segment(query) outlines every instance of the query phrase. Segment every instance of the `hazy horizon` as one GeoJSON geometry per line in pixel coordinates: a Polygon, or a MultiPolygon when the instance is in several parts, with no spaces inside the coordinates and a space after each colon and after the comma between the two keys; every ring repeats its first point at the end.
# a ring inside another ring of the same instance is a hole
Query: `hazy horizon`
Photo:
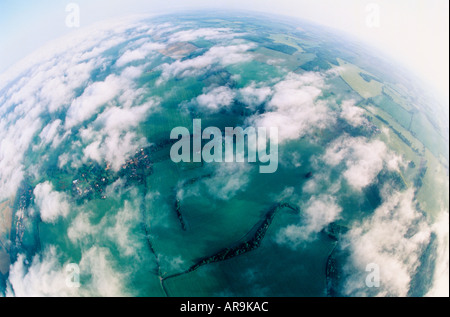
{"type": "Polygon", "coordinates": [[[209,1],[202,0],[180,1],[151,1],[133,0],[126,3],[118,1],[64,1],[46,0],[39,3],[27,4],[6,0],[0,4],[0,46],[4,48],[0,52],[0,73],[4,71],[48,42],[77,30],[79,28],[69,28],[64,24],[67,16],[66,7],[71,2],[80,6],[80,28],[86,27],[100,21],[133,15],[163,14],[188,10],[241,10],[289,16],[312,22],[342,31],[378,49],[406,67],[435,89],[444,103],[448,103],[449,68],[448,59],[448,11],[449,3],[443,0],[425,1],[421,0],[395,1],[378,0],[374,1],[349,0],[333,1],[329,0],[311,1],[304,0],[298,1],[257,1],[253,0],[235,1],[209,1]]]}

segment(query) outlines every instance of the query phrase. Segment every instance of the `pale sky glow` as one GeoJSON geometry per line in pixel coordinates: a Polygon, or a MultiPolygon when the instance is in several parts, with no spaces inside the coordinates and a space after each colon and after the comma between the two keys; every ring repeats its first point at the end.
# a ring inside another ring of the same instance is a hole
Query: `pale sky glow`
{"type": "Polygon", "coordinates": [[[43,0],[38,3],[12,0],[1,0],[0,5],[0,71],[4,71],[22,58],[31,53],[49,41],[75,30],[66,27],[65,22],[66,15],[65,6],[72,1],[80,6],[81,20],[81,27],[103,20],[137,14],[169,13],[174,10],[223,8],[233,10],[241,9],[286,15],[305,19],[343,31],[378,48],[404,65],[437,90],[438,98],[448,103],[449,93],[449,2],[445,0],[274,0],[149,0],[130,0],[126,1],[114,0],[105,1],[97,0],[60,1],[52,0],[43,0]],[[379,11],[379,26],[369,27],[366,22],[373,10],[374,3],[379,11]]]}

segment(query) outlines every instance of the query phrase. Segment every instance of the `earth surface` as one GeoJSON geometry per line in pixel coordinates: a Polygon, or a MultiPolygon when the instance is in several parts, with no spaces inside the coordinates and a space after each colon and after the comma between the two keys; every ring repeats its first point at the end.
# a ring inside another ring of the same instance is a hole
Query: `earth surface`
{"type": "Polygon", "coordinates": [[[53,42],[4,73],[0,85],[0,294],[8,296],[420,296],[448,294],[448,119],[415,77],[375,51],[330,30],[299,21],[248,14],[199,13],[124,20],[100,24],[53,42]],[[202,119],[202,127],[278,127],[278,170],[274,173],[259,173],[259,163],[184,162],[174,163],[170,158],[170,131],[177,126],[192,130],[193,119],[202,119]]]}

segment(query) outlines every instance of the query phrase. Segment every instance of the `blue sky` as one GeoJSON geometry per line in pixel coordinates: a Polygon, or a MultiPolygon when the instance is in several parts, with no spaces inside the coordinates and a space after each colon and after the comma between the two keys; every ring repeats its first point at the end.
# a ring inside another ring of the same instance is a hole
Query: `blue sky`
{"type": "Polygon", "coordinates": [[[448,0],[275,0],[146,0],[108,0],[75,0],[71,1],[51,0],[30,1],[18,0],[0,0],[0,73],[47,42],[75,30],[65,26],[65,19],[67,14],[65,10],[67,4],[73,2],[80,6],[80,18],[81,27],[86,26],[98,21],[137,14],[155,14],[188,9],[242,9],[268,12],[297,17],[342,30],[359,39],[377,47],[405,65],[437,90],[441,98],[448,102],[449,69],[448,56],[449,4],[448,0]],[[369,28],[366,23],[374,3],[379,11],[379,26],[369,28]]]}

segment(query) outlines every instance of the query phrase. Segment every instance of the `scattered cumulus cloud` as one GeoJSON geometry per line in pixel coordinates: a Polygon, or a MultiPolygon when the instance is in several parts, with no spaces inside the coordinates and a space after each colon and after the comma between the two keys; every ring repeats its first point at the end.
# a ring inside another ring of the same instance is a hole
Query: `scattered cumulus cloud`
{"type": "Polygon", "coordinates": [[[354,105],[354,100],[345,100],[347,101],[343,101],[342,106],[341,117],[354,127],[357,127],[363,125],[366,121],[365,117],[364,116],[365,111],[361,108],[354,105]]]}
{"type": "Polygon", "coordinates": [[[80,288],[72,287],[67,286],[67,282],[70,277],[65,268],[69,262],[61,263],[61,256],[56,247],[50,246],[41,253],[34,256],[29,265],[23,254],[19,255],[17,261],[11,265],[6,296],[29,297],[46,297],[101,296],[105,297],[112,296],[124,296],[128,295],[124,288],[124,281],[126,277],[124,273],[114,270],[109,249],[94,246],[83,252],[79,266],[81,275],[80,278],[80,288]]]}
{"type": "Polygon", "coordinates": [[[220,86],[222,87],[217,87],[210,90],[210,91],[198,96],[196,100],[198,104],[201,108],[205,108],[212,111],[216,111],[221,109],[223,107],[227,107],[231,105],[235,97],[235,93],[231,88],[224,86],[220,86]]]}
{"type": "Polygon", "coordinates": [[[91,159],[100,163],[105,163],[110,164],[113,170],[117,171],[136,150],[138,148],[144,146],[148,143],[146,139],[132,130],[147,117],[149,111],[157,106],[156,102],[150,100],[142,105],[129,108],[110,107],[100,114],[95,121],[86,128],[79,131],[84,144],[88,144],[83,150],[84,156],[84,160],[91,159]]]}
{"type": "Polygon", "coordinates": [[[57,251],[55,247],[50,247],[40,255],[34,256],[31,265],[27,266],[25,256],[21,254],[13,265],[12,263],[9,273],[9,287],[6,294],[7,296],[28,297],[57,296],[61,297],[68,296],[77,296],[77,289],[67,287],[66,282],[66,274],[63,267],[59,261],[57,251]]]}
{"type": "Polygon", "coordinates": [[[81,211],[73,220],[68,229],[67,234],[71,242],[75,244],[80,244],[84,246],[90,245],[94,238],[100,244],[107,242],[114,244],[122,257],[126,257],[139,258],[139,249],[143,247],[141,244],[140,236],[133,233],[133,230],[140,225],[140,221],[138,203],[140,200],[136,196],[136,202],[125,200],[122,207],[117,210],[112,210],[116,213],[112,214],[108,213],[103,216],[100,222],[96,223],[91,220],[93,217],[92,213],[87,211],[81,211]]]}
{"type": "Polygon", "coordinates": [[[119,271],[114,268],[114,263],[112,259],[113,257],[109,249],[97,246],[94,246],[82,253],[82,257],[79,265],[81,273],[89,273],[90,278],[86,284],[82,286],[80,290],[81,296],[94,296],[107,297],[130,296],[130,295],[125,288],[125,282],[127,278],[127,274],[123,270],[119,271]]]}
{"type": "Polygon", "coordinates": [[[68,215],[70,208],[69,204],[68,199],[65,194],[60,192],[54,191],[52,185],[47,181],[37,185],[34,189],[35,202],[39,210],[42,221],[47,222],[53,223],[60,217],[65,217],[68,215]]]}
{"type": "Polygon", "coordinates": [[[227,200],[231,199],[240,192],[246,189],[250,182],[250,178],[252,166],[248,164],[220,164],[215,167],[212,176],[194,184],[189,186],[179,186],[176,198],[183,199],[190,196],[198,196],[202,195],[204,190],[212,197],[221,200],[227,200]]]}
{"type": "Polygon", "coordinates": [[[302,220],[300,225],[290,225],[280,230],[277,237],[277,242],[281,244],[286,244],[294,248],[304,242],[306,242],[315,237],[315,234],[317,234],[331,223],[339,219],[342,209],[336,202],[335,198],[327,194],[321,194],[323,195],[313,196],[305,203],[300,206],[302,220]]]}
{"type": "Polygon", "coordinates": [[[365,269],[368,264],[373,263],[380,267],[380,287],[376,290],[378,296],[407,296],[411,280],[420,262],[420,257],[430,238],[431,231],[422,214],[416,210],[415,205],[413,188],[403,192],[395,192],[384,198],[383,204],[375,210],[373,216],[352,227],[345,237],[347,247],[350,252],[350,259],[346,269],[349,276],[346,282],[344,291],[347,295],[356,296],[368,296],[370,289],[364,284],[367,273],[365,269]]]}
{"type": "Polygon", "coordinates": [[[139,47],[135,49],[130,49],[125,51],[119,58],[116,62],[116,66],[121,67],[126,65],[132,62],[138,61],[146,59],[149,55],[151,53],[158,50],[165,48],[165,45],[160,43],[156,43],[150,42],[151,43],[146,43],[139,47]]]}
{"type": "Polygon", "coordinates": [[[432,229],[435,233],[437,237],[438,244],[435,270],[433,278],[433,284],[426,296],[433,297],[449,297],[449,215],[448,211],[443,210],[439,215],[437,221],[432,225],[432,229]]]}
{"type": "Polygon", "coordinates": [[[250,176],[251,166],[247,164],[223,164],[219,167],[217,167],[214,176],[203,181],[208,189],[209,194],[219,199],[224,200],[228,200],[235,196],[238,192],[244,190],[248,185],[250,181],[250,176]]]}
{"type": "Polygon", "coordinates": [[[401,159],[391,154],[384,143],[379,140],[368,140],[363,137],[351,137],[347,135],[343,135],[331,143],[327,149],[323,158],[326,163],[332,166],[336,166],[342,163],[345,164],[346,168],[342,175],[354,189],[360,190],[371,184],[382,169],[386,165],[390,170],[398,170],[398,163],[401,159]]]}
{"type": "Polygon", "coordinates": [[[236,33],[232,32],[230,28],[200,28],[198,29],[194,29],[179,31],[171,35],[168,41],[169,43],[194,41],[200,38],[207,40],[229,39],[233,38],[237,35],[242,35],[242,33],[236,33]]]}
{"type": "Polygon", "coordinates": [[[53,149],[58,147],[65,138],[70,135],[70,131],[66,131],[60,119],[56,119],[45,126],[39,134],[41,140],[39,144],[36,148],[42,148],[50,144],[53,149]]]}
{"type": "Polygon", "coordinates": [[[35,134],[41,129],[42,125],[41,119],[31,113],[19,118],[11,122],[8,122],[8,118],[1,118],[0,121],[0,199],[4,199],[13,197],[24,177],[24,170],[23,161],[25,152],[27,151],[35,134]]]}
{"type": "Polygon", "coordinates": [[[258,106],[264,103],[272,93],[272,89],[269,87],[263,87],[259,88],[255,87],[255,83],[239,90],[239,98],[241,101],[252,109],[254,109],[258,106]]]}
{"type": "Polygon", "coordinates": [[[123,86],[123,82],[117,75],[110,75],[103,81],[93,83],[85,89],[82,95],[74,100],[67,112],[65,123],[66,128],[69,129],[81,123],[96,114],[100,107],[110,101],[116,96],[117,96],[123,86]]]}
{"type": "Polygon", "coordinates": [[[309,72],[300,75],[293,73],[288,74],[285,79],[278,83],[273,88],[273,94],[267,106],[268,112],[249,118],[253,125],[260,127],[278,127],[278,132],[279,142],[290,140],[297,139],[311,132],[315,129],[321,129],[325,128],[333,123],[334,119],[324,101],[318,99],[325,84],[322,75],[313,72],[309,72]]]}
{"type": "Polygon", "coordinates": [[[227,66],[251,60],[251,55],[247,52],[254,46],[249,44],[235,44],[237,45],[223,46],[214,46],[202,55],[191,59],[183,60],[178,60],[170,64],[166,63],[160,66],[162,70],[161,78],[157,81],[160,83],[172,77],[177,77],[181,78],[185,77],[196,76],[203,74],[217,65],[223,66],[227,66]]]}

